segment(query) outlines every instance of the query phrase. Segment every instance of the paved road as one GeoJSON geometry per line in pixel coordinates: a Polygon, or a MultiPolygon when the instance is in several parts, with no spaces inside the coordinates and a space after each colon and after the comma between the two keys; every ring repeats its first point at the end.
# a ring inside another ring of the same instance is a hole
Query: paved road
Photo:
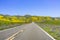
{"type": "Polygon", "coordinates": [[[8,29],[4,31],[0,31],[0,40],[4,40],[10,37],[14,34],[22,30],[24,31],[22,32],[21,32],[16,35],[15,35],[13,40],[55,40],[49,36],[38,27],[35,23],[30,23],[32,24],[27,24],[20,26],[19,26],[15,28],[8,29]]]}

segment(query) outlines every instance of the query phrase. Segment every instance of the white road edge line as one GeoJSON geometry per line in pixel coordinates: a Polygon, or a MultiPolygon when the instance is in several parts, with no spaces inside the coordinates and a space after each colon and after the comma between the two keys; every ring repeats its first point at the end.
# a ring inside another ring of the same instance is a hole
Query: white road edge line
{"type": "Polygon", "coordinates": [[[37,27],[41,29],[44,33],[54,40],[57,40],[55,39],[49,34],[44,30],[40,27],[38,26],[40,25],[38,25],[35,23],[33,23],[37,25],[37,27]]]}
{"type": "Polygon", "coordinates": [[[19,31],[8,38],[5,40],[12,40],[16,37],[13,36],[15,36],[19,33],[24,31],[25,30],[21,30],[19,31]]]}

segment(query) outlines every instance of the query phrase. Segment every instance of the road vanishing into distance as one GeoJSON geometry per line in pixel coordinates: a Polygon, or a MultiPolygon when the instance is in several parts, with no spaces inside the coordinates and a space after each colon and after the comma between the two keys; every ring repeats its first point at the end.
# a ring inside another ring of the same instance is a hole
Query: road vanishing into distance
{"type": "Polygon", "coordinates": [[[33,22],[29,24],[20,25],[22,26],[17,26],[17,27],[4,30],[0,31],[0,40],[56,40],[46,32],[36,24],[33,22]]]}

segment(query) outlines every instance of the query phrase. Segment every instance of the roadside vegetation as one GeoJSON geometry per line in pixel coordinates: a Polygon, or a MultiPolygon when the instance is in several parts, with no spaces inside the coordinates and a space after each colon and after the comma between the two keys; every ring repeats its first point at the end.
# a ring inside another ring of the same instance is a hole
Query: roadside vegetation
{"type": "Polygon", "coordinates": [[[23,24],[31,23],[30,22],[29,20],[28,17],[22,16],[16,16],[4,15],[0,15],[0,30],[2,30],[14,27],[19,26],[23,24]]]}
{"type": "Polygon", "coordinates": [[[50,22],[44,23],[38,23],[40,22],[36,23],[47,32],[57,40],[60,40],[60,25],[58,24],[60,24],[57,20],[57,24],[55,23],[50,22]]]}
{"type": "Polygon", "coordinates": [[[4,15],[0,14],[0,30],[2,30],[14,27],[19,26],[23,24],[25,24],[33,22],[37,23],[38,25],[46,31],[55,38],[55,39],[60,40],[60,18],[59,17],[55,17],[45,16],[36,16],[26,15],[22,16],[16,15],[12,16],[8,15],[4,15]]]}

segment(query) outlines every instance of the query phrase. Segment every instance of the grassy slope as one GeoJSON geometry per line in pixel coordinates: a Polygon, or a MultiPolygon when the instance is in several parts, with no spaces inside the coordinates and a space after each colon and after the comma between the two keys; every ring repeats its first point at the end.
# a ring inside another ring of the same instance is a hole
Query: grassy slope
{"type": "Polygon", "coordinates": [[[50,22],[40,23],[36,23],[46,31],[57,40],[60,40],[60,30],[59,32],[60,28],[60,24],[59,26],[60,21],[59,23],[58,21],[57,24],[53,23],[49,21],[50,22]]]}

